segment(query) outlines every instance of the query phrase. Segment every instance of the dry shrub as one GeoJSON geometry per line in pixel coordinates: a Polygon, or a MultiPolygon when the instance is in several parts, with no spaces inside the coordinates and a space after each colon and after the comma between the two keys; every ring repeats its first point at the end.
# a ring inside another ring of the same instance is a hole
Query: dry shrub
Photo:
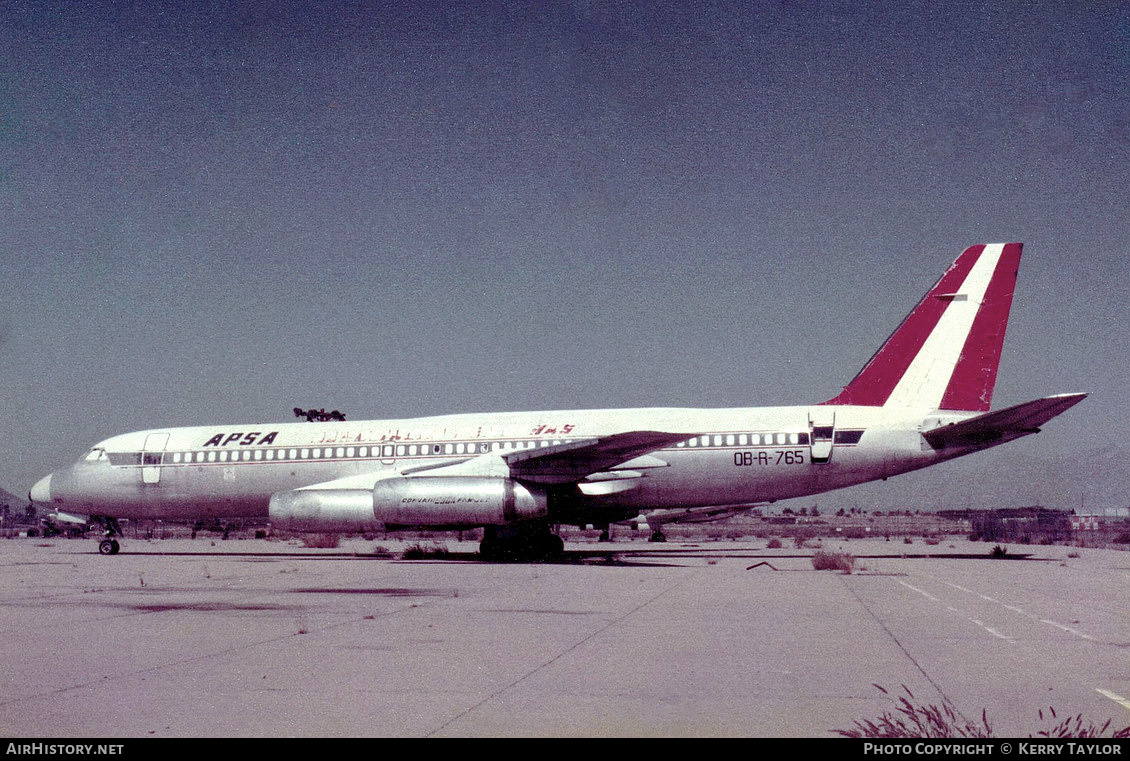
{"type": "Polygon", "coordinates": [[[305,534],[302,538],[302,543],[304,547],[322,549],[333,549],[339,547],[340,543],[340,535],[336,533],[316,533],[314,534],[305,534]]]}
{"type": "Polygon", "coordinates": [[[449,550],[445,545],[432,542],[428,544],[418,542],[404,549],[401,558],[405,560],[415,560],[433,558],[446,558],[449,554],[449,550]]]}
{"type": "Polygon", "coordinates": [[[846,574],[851,574],[854,563],[854,557],[847,553],[820,550],[815,553],[812,560],[813,564],[815,570],[829,570],[840,571],[846,574]]]}
{"type": "Polygon", "coordinates": [[[775,537],[769,540],[767,546],[768,549],[779,549],[783,547],[781,540],[775,537]]]}

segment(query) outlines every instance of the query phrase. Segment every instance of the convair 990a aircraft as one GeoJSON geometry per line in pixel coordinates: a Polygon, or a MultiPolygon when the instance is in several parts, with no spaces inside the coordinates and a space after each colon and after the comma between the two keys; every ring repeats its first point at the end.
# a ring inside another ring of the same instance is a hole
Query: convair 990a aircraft
{"type": "Polygon", "coordinates": [[[787,407],[706,409],[673,408],[461,414],[409,419],[354,422],[228,425],[139,431],[98,442],[79,463],[41,479],[29,492],[33,503],[88,516],[108,527],[101,552],[117,553],[118,519],[213,520],[268,518],[276,529],[313,532],[346,532],[388,528],[485,528],[480,550],[484,558],[534,558],[558,555],[564,546],[552,527],[565,524],[610,525],[653,510],[657,522],[705,517],[756,504],[820,493],[923,468],[1037,432],[1042,424],[1084,399],[1085,393],[1050,396],[993,412],[990,405],[1021,253],[1021,243],[976,245],[965,250],[852,381],[829,402],[787,407]]]}

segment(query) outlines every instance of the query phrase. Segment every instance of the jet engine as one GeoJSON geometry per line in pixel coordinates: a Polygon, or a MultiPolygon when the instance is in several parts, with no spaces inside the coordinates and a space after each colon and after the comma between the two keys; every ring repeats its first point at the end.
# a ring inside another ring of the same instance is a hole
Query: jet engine
{"type": "Polygon", "coordinates": [[[301,531],[356,531],[393,527],[464,528],[503,524],[548,517],[549,511],[547,495],[508,478],[419,476],[415,477],[397,477],[378,481],[372,490],[340,489],[318,489],[298,490],[274,494],[270,501],[269,514],[273,525],[279,529],[301,531]]]}
{"type": "Polygon", "coordinates": [[[270,498],[269,517],[273,527],[278,529],[303,532],[354,532],[383,529],[382,523],[374,518],[372,492],[368,490],[322,490],[299,490],[277,493],[270,498]]]}
{"type": "Polygon", "coordinates": [[[507,524],[513,522],[547,517],[548,502],[545,494],[506,478],[472,477],[425,477],[402,477],[378,481],[373,490],[373,512],[376,519],[388,525],[407,526],[448,527],[452,528],[507,524]]]}

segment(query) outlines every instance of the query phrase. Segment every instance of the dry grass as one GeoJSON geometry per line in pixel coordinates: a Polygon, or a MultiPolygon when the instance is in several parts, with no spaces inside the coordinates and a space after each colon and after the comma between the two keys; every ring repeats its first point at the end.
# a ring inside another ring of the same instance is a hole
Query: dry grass
{"type": "MultiPolygon", "coordinates": [[[[984,711],[979,725],[959,717],[947,698],[941,706],[929,705],[917,705],[911,702],[915,699],[909,688],[902,686],[907,695],[899,698],[894,711],[886,711],[877,721],[855,721],[852,730],[833,730],[836,734],[853,738],[983,738],[992,737],[992,731],[984,711]]],[[[890,694],[877,683],[875,687],[885,694],[890,694]]]]}
{"type": "Polygon", "coordinates": [[[819,550],[813,556],[812,560],[814,569],[819,571],[824,570],[842,571],[845,574],[851,574],[854,566],[854,560],[853,556],[847,553],[819,550]]]}
{"type": "MultiPolygon", "coordinates": [[[[972,722],[959,715],[947,698],[940,706],[915,703],[916,698],[904,684],[902,688],[906,695],[898,698],[894,710],[885,712],[878,720],[855,721],[851,730],[832,730],[841,736],[855,738],[988,738],[995,737],[983,709],[980,722],[972,722]]],[[[1109,737],[1119,739],[1130,738],[1130,726],[1107,735],[1111,721],[1099,726],[1084,720],[1081,714],[1063,720],[1049,730],[1037,732],[1029,737],[1064,738],[1090,738],[1109,737]]],[[[893,699],[884,688],[876,684],[876,688],[893,699]]],[[[1052,718],[1057,718],[1053,708],[1048,708],[1052,718]]],[[[1041,709],[1039,716],[1041,720],[1046,720],[1041,709]]]]}
{"type": "MultiPolygon", "coordinates": [[[[1094,738],[1107,737],[1106,733],[1110,726],[1112,720],[1108,720],[1101,727],[1097,727],[1091,722],[1085,722],[1081,713],[1075,716],[1065,719],[1048,731],[1037,732],[1035,736],[1050,738],[1094,738]]],[[[1111,733],[1108,737],[1120,739],[1130,738],[1130,725],[1111,733]]],[[[1052,720],[1057,718],[1054,708],[1048,707],[1052,720]]],[[[1039,714],[1041,720],[1045,720],[1042,709],[1039,714]]]]}

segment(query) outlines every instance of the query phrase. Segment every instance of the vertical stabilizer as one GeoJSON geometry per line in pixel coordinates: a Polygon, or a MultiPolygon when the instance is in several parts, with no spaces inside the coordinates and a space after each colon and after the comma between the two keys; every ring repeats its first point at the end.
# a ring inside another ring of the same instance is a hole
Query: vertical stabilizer
{"type": "Polygon", "coordinates": [[[914,407],[968,411],[989,411],[1015,285],[1022,243],[976,245],[965,250],[843,391],[825,404],[914,407]]]}

